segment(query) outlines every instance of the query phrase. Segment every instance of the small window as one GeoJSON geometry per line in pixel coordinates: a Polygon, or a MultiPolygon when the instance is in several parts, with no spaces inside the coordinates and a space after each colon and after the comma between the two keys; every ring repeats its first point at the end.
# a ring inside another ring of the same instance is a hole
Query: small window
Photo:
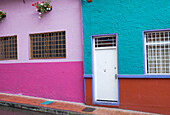
{"type": "Polygon", "coordinates": [[[30,54],[31,59],[39,59],[56,58],[65,58],[66,56],[66,44],[65,35],[65,31],[63,31],[61,32],[44,33],[36,34],[30,34],[30,44],[31,56],[30,54]]]}
{"type": "Polygon", "coordinates": [[[112,36],[107,36],[99,37],[95,37],[95,48],[106,47],[116,47],[116,35],[112,36]]]}
{"type": "Polygon", "coordinates": [[[145,59],[146,73],[151,74],[169,74],[170,72],[170,31],[158,31],[154,32],[146,32],[144,33],[145,37],[145,59]]]}
{"type": "Polygon", "coordinates": [[[0,37],[0,60],[10,60],[17,59],[17,36],[11,36],[7,37],[0,37]]]}

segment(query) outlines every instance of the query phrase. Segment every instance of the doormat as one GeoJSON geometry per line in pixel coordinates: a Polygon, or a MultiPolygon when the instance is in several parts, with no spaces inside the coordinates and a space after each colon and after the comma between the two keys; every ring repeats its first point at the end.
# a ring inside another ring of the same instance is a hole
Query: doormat
{"type": "Polygon", "coordinates": [[[42,103],[39,104],[47,105],[53,103],[53,101],[46,101],[42,103]]]}
{"type": "Polygon", "coordinates": [[[94,108],[87,107],[85,108],[81,111],[88,112],[92,112],[96,109],[94,108]]]}

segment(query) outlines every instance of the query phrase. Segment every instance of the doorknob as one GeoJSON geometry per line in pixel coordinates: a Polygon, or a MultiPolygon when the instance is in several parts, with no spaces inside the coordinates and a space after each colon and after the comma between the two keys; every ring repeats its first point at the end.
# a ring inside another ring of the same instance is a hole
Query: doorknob
{"type": "Polygon", "coordinates": [[[116,73],[115,75],[115,79],[117,79],[118,78],[116,73]]]}

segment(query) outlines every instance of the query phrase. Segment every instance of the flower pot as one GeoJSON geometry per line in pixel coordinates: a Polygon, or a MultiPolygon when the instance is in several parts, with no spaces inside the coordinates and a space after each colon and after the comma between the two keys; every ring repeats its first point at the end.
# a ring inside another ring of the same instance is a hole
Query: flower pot
{"type": "Polygon", "coordinates": [[[5,18],[6,16],[7,15],[2,15],[2,18],[5,18]]]}
{"type": "Polygon", "coordinates": [[[47,9],[46,7],[47,11],[51,11],[52,10],[52,6],[49,6],[47,9]]]}

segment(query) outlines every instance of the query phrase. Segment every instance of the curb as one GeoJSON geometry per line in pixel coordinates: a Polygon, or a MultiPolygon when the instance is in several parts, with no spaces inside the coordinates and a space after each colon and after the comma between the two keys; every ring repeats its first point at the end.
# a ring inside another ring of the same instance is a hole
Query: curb
{"type": "MultiPolygon", "coordinates": [[[[0,106],[3,106],[16,108],[28,110],[38,112],[48,113],[52,114],[63,115],[88,115],[86,114],[82,114],[75,112],[65,110],[61,110],[52,108],[45,107],[37,106],[26,104],[15,103],[13,102],[0,101],[0,106]]],[[[90,115],[94,115],[92,114],[87,114],[90,115]]]]}

